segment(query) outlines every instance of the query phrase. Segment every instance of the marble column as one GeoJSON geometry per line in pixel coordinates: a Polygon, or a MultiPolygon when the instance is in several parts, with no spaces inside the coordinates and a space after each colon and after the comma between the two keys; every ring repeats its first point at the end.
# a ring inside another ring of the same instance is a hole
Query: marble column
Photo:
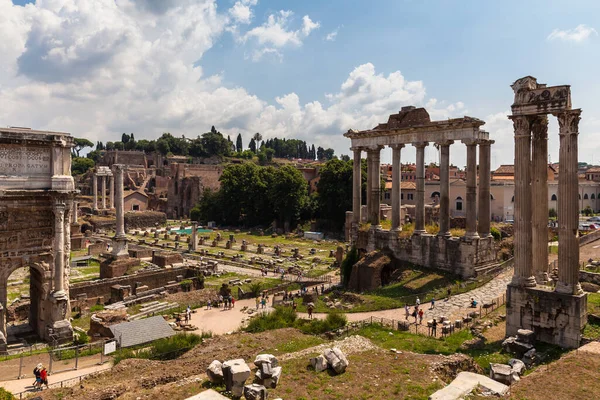
{"type": "Polygon", "coordinates": [[[110,208],[114,209],[115,207],[114,198],[115,200],[114,193],[114,176],[110,176],[109,178],[109,182],[110,202],[110,208]]]}
{"type": "Polygon", "coordinates": [[[527,287],[536,287],[536,281],[533,275],[532,259],[532,239],[531,208],[532,208],[530,167],[531,139],[530,122],[527,116],[510,116],[513,122],[515,137],[515,151],[514,166],[515,170],[514,221],[514,272],[512,284],[527,287]]]}
{"type": "Polygon", "coordinates": [[[107,187],[106,175],[102,176],[101,188],[102,194],[101,193],[102,201],[102,209],[106,209],[107,208],[106,203],[106,191],[107,187]]]}
{"type": "Polygon", "coordinates": [[[66,293],[64,289],[65,276],[65,220],[66,206],[63,202],[58,202],[53,205],[54,221],[54,266],[53,270],[54,276],[54,283],[53,298],[62,300],[66,297],[66,293]]]}
{"type": "Polygon", "coordinates": [[[559,155],[560,170],[559,175],[558,213],[559,229],[558,280],[555,290],[560,293],[573,294],[578,294],[582,293],[579,281],[579,253],[578,230],[579,212],[578,189],[578,126],[580,118],[581,110],[577,109],[563,112],[558,114],[560,144],[559,155]]]}
{"type": "Polygon", "coordinates": [[[425,173],[424,157],[425,153],[425,147],[428,146],[428,142],[417,142],[412,144],[416,149],[416,196],[415,219],[415,227],[414,234],[422,234],[426,233],[425,226],[425,202],[424,195],[425,173]]]}
{"type": "Polygon", "coordinates": [[[440,213],[439,217],[440,229],[438,235],[447,237],[451,236],[449,220],[450,216],[449,182],[449,146],[455,142],[452,140],[445,140],[443,141],[437,142],[440,150],[440,213]]]}
{"type": "Polygon", "coordinates": [[[372,188],[373,180],[372,178],[373,174],[373,164],[372,160],[373,156],[371,151],[367,150],[367,179],[366,202],[366,221],[369,222],[372,214],[371,210],[373,205],[371,197],[372,188]]]}
{"type": "Polygon", "coordinates": [[[470,240],[479,238],[477,231],[477,140],[473,139],[470,139],[461,141],[466,145],[467,151],[466,184],[466,205],[465,209],[466,223],[466,228],[465,239],[470,240]]]}
{"type": "Polygon", "coordinates": [[[191,246],[190,246],[192,251],[196,251],[197,249],[198,242],[197,235],[197,231],[198,225],[196,221],[192,222],[191,242],[191,246]]]}
{"type": "Polygon", "coordinates": [[[93,201],[93,210],[98,210],[98,184],[97,180],[98,178],[96,174],[92,174],[92,181],[93,201]]]}
{"type": "Polygon", "coordinates": [[[115,238],[125,238],[124,219],[124,208],[123,185],[123,177],[124,165],[116,164],[113,165],[115,180],[115,184],[116,188],[115,192],[116,225],[116,233],[115,238]]]}
{"type": "Polygon", "coordinates": [[[74,224],[78,222],[78,203],[77,201],[73,201],[72,219],[72,223],[74,224]]]}
{"type": "Polygon", "coordinates": [[[547,283],[549,279],[548,272],[548,220],[549,216],[548,195],[548,117],[545,115],[530,118],[532,137],[532,206],[532,249],[533,271],[537,283],[547,283]]]}
{"type": "Polygon", "coordinates": [[[391,227],[393,231],[400,231],[401,229],[401,149],[405,146],[402,144],[391,145],[392,151],[392,191],[391,195],[392,207],[392,216],[391,227]]]}
{"type": "Polygon", "coordinates": [[[486,238],[490,236],[491,208],[490,182],[491,178],[491,145],[495,142],[492,140],[479,140],[479,162],[478,213],[478,223],[477,227],[479,237],[486,238]]]}
{"type": "Polygon", "coordinates": [[[353,218],[352,222],[358,226],[360,225],[361,219],[361,191],[362,179],[361,158],[362,150],[359,148],[352,148],[354,157],[353,162],[353,218]]]}
{"type": "Polygon", "coordinates": [[[380,188],[381,184],[380,171],[380,154],[381,146],[377,146],[369,148],[368,153],[370,156],[371,161],[370,166],[370,172],[369,176],[371,179],[371,192],[369,193],[371,206],[369,216],[371,224],[371,228],[381,228],[380,221],[380,188]]]}

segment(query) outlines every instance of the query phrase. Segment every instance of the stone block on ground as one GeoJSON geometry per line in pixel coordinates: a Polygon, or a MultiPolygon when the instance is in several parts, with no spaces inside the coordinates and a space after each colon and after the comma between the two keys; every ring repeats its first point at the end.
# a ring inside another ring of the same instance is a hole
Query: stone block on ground
{"type": "Polygon", "coordinates": [[[243,390],[243,394],[246,400],[267,400],[268,395],[265,386],[256,384],[245,385],[243,390]]]}
{"type": "Polygon", "coordinates": [[[212,383],[219,383],[223,382],[223,377],[222,364],[219,360],[214,360],[208,367],[206,371],[207,375],[209,379],[212,383]]]}
{"type": "Polygon", "coordinates": [[[322,355],[320,355],[314,358],[311,358],[310,362],[313,367],[315,371],[320,372],[325,370],[328,368],[327,359],[322,355]]]}
{"type": "Polygon", "coordinates": [[[338,374],[344,373],[348,365],[348,361],[346,357],[340,349],[335,347],[331,349],[326,349],[323,355],[327,360],[330,367],[338,374]]]}
{"type": "Polygon", "coordinates": [[[502,347],[506,352],[517,355],[517,357],[522,357],[526,353],[533,348],[533,345],[526,343],[521,342],[516,339],[518,338],[513,337],[509,337],[502,342],[502,347]]]}
{"type": "Polygon", "coordinates": [[[263,380],[263,385],[268,388],[272,388],[272,389],[276,388],[278,384],[281,377],[282,369],[281,365],[277,367],[273,368],[273,372],[271,377],[263,380]]]}
{"type": "Polygon", "coordinates": [[[517,340],[520,342],[530,344],[532,345],[535,344],[535,334],[533,331],[525,329],[519,329],[517,332],[517,340]]]}
{"type": "Polygon", "coordinates": [[[265,362],[269,362],[273,368],[278,366],[278,362],[277,358],[273,355],[269,354],[260,354],[258,355],[257,355],[254,362],[255,366],[260,367],[261,364],[265,362]]]}
{"type": "Polygon", "coordinates": [[[463,398],[479,386],[497,395],[501,396],[507,393],[509,389],[509,386],[502,384],[483,375],[464,371],[459,373],[457,377],[447,386],[440,390],[432,394],[429,398],[431,400],[457,400],[463,398]]]}
{"type": "Polygon", "coordinates": [[[506,385],[510,385],[513,381],[513,373],[512,369],[510,365],[503,364],[491,363],[490,366],[490,378],[498,382],[502,383],[506,385]]]}
{"type": "Polygon", "coordinates": [[[524,362],[518,359],[511,359],[507,362],[511,367],[512,371],[517,373],[520,376],[525,372],[526,366],[524,362]]]}
{"type": "Polygon", "coordinates": [[[234,396],[241,397],[243,393],[244,385],[251,373],[250,369],[243,359],[236,359],[232,360],[229,360],[223,363],[222,368],[225,383],[227,391],[230,391],[234,396]]]}

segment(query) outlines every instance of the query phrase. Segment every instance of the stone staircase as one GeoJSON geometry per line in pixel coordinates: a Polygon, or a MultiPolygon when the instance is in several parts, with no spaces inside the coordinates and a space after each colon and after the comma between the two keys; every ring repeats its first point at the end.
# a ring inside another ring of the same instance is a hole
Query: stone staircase
{"type": "Polygon", "coordinates": [[[139,313],[131,316],[127,319],[130,321],[138,320],[143,318],[149,316],[159,313],[162,313],[168,310],[179,307],[179,304],[174,302],[173,303],[153,301],[152,302],[144,304],[139,313]]]}

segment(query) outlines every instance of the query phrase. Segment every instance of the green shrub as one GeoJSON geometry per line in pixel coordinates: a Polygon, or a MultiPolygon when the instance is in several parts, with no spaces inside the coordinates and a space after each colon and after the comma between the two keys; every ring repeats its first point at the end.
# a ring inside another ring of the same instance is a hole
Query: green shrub
{"type": "Polygon", "coordinates": [[[97,304],[90,307],[90,312],[96,312],[104,310],[104,305],[102,304],[97,304]]]}
{"type": "Polygon", "coordinates": [[[74,340],[74,344],[77,345],[85,344],[90,342],[90,339],[88,335],[84,332],[80,332],[76,331],[73,335],[74,340]]]}
{"type": "Polygon", "coordinates": [[[341,269],[342,281],[345,288],[349,284],[350,276],[352,271],[352,267],[359,261],[358,251],[354,245],[351,249],[347,254],[342,262],[341,269]]]}
{"type": "Polygon", "coordinates": [[[264,313],[256,317],[251,319],[248,325],[244,330],[253,333],[263,332],[268,330],[279,329],[288,327],[292,327],[297,319],[297,315],[295,311],[288,307],[276,307],[275,311],[268,314],[264,313]]]}
{"type": "Polygon", "coordinates": [[[495,227],[491,227],[490,230],[491,235],[494,237],[494,240],[498,241],[502,239],[502,236],[500,230],[495,227]]]}
{"type": "Polygon", "coordinates": [[[121,349],[114,354],[114,365],[125,359],[132,358],[159,360],[169,360],[177,358],[200,343],[204,337],[211,337],[212,333],[208,332],[204,332],[200,335],[185,333],[179,333],[173,336],[155,341],[148,347],[141,349],[121,349]]]}
{"type": "Polygon", "coordinates": [[[345,314],[337,312],[332,312],[323,320],[314,319],[309,321],[305,320],[298,320],[294,326],[299,329],[305,333],[312,334],[320,334],[331,331],[336,330],[346,325],[347,321],[345,314]]]}
{"type": "Polygon", "coordinates": [[[1,387],[0,388],[0,400],[16,400],[16,399],[11,392],[8,391],[1,387]]]}

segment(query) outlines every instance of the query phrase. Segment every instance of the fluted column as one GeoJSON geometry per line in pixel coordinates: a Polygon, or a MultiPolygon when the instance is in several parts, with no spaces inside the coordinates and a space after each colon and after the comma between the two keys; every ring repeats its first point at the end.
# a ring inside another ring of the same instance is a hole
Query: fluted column
{"type": "Polygon", "coordinates": [[[515,134],[515,157],[514,161],[515,171],[515,200],[514,205],[515,209],[514,250],[514,273],[512,283],[519,286],[534,287],[536,282],[533,272],[532,264],[533,260],[532,255],[532,236],[531,213],[532,204],[531,193],[530,162],[531,144],[530,123],[527,116],[510,116],[513,122],[515,134]]]}
{"type": "Polygon", "coordinates": [[[198,225],[196,221],[192,222],[191,249],[192,251],[196,251],[197,249],[198,242],[197,237],[197,231],[198,225]]]}
{"type": "Polygon", "coordinates": [[[362,150],[359,148],[352,148],[354,157],[353,162],[353,223],[360,226],[361,218],[361,191],[362,177],[361,158],[362,150]]]}
{"type": "Polygon", "coordinates": [[[104,174],[102,177],[102,183],[101,187],[102,195],[102,209],[106,209],[107,208],[106,203],[106,185],[107,187],[106,177],[104,174]]]}
{"type": "Polygon", "coordinates": [[[414,234],[422,234],[426,233],[425,226],[425,210],[424,193],[425,169],[424,160],[425,148],[428,144],[428,142],[417,142],[412,144],[416,149],[416,196],[415,219],[415,227],[414,234]]]}
{"type": "Polygon", "coordinates": [[[473,139],[463,140],[463,142],[467,148],[467,159],[466,182],[466,229],[465,238],[469,240],[479,238],[477,231],[477,141],[473,139]]]}
{"type": "Polygon", "coordinates": [[[373,157],[371,152],[367,149],[367,179],[366,202],[366,213],[367,211],[366,220],[369,223],[372,213],[371,211],[373,204],[371,197],[372,188],[373,180],[373,157]]]}
{"type": "Polygon", "coordinates": [[[74,224],[78,222],[78,203],[77,201],[73,201],[72,219],[72,223],[74,224]]]}
{"type": "Polygon", "coordinates": [[[478,233],[481,238],[485,238],[490,236],[491,206],[490,190],[491,170],[491,145],[495,142],[492,140],[479,140],[479,162],[478,209],[478,233]]]}
{"type": "Polygon", "coordinates": [[[401,149],[405,146],[402,144],[391,145],[392,151],[392,191],[391,195],[392,205],[392,230],[397,231],[401,231],[401,149]]]}
{"type": "Polygon", "coordinates": [[[449,149],[450,145],[455,142],[451,140],[437,141],[440,151],[440,212],[439,219],[440,225],[439,236],[451,236],[449,228],[450,203],[449,198],[449,149]]]}
{"type": "Polygon", "coordinates": [[[125,238],[124,219],[124,209],[123,186],[123,177],[124,165],[117,164],[113,165],[115,180],[115,193],[116,223],[116,233],[115,238],[125,238]]]}
{"type": "Polygon", "coordinates": [[[110,176],[109,178],[109,182],[110,202],[110,208],[114,209],[115,207],[114,198],[115,200],[114,193],[114,176],[110,176]]]}
{"type": "Polygon", "coordinates": [[[98,178],[97,176],[94,172],[92,175],[92,181],[93,201],[93,210],[98,210],[98,184],[97,180],[98,178]]]}
{"type": "Polygon", "coordinates": [[[578,195],[578,126],[580,118],[581,110],[577,109],[558,114],[560,145],[559,156],[560,171],[559,175],[558,214],[559,228],[558,281],[556,285],[556,291],[561,293],[578,294],[582,292],[579,282],[579,254],[578,231],[579,206],[578,195]]]}
{"type": "Polygon", "coordinates": [[[538,283],[548,283],[548,272],[548,218],[549,214],[548,207],[548,117],[545,115],[530,118],[532,134],[532,226],[532,246],[533,272],[538,283]]]}
{"type": "Polygon", "coordinates": [[[54,221],[54,286],[53,297],[59,299],[66,297],[66,293],[64,290],[65,258],[65,221],[66,203],[58,202],[53,205],[54,221]]]}
{"type": "Polygon", "coordinates": [[[381,146],[370,147],[368,151],[371,160],[369,177],[371,178],[371,191],[369,194],[369,199],[371,204],[369,216],[372,228],[381,228],[380,223],[380,180],[381,182],[380,173],[380,154],[381,146]]]}

